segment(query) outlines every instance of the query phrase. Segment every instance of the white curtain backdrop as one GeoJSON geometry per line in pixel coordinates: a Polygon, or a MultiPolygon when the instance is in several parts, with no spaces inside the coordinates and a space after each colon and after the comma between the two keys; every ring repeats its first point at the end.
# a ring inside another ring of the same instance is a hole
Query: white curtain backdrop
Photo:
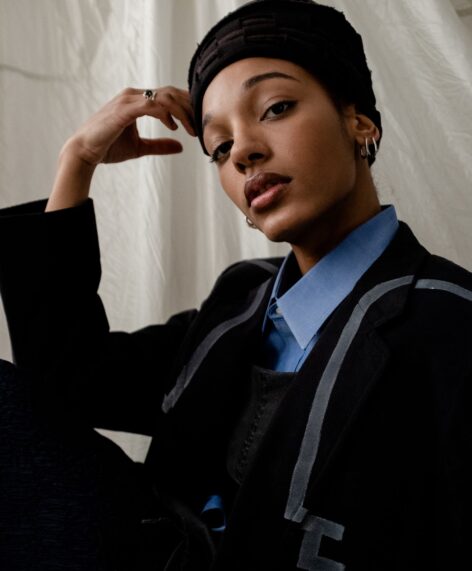
{"type": "MultiPolygon", "coordinates": [[[[52,184],[57,156],[63,143],[88,116],[126,86],[145,88],[172,84],[185,87],[188,63],[199,40],[213,23],[244,1],[240,0],[0,0],[0,208],[48,196],[52,184]]],[[[394,203],[401,218],[410,224],[423,243],[431,250],[472,269],[472,0],[323,0],[342,10],[363,36],[384,123],[384,138],[374,173],[382,203],[394,203]]],[[[152,157],[97,169],[92,191],[98,219],[103,269],[101,291],[113,329],[132,330],[164,319],[179,310],[200,305],[220,271],[236,259],[285,254],[287,246],[270,244],[262,235],[247,228],[243,217],[221,191],[215,173],[197,144],[181,128],[175,136],[183,142],[185,152],[175,157],[152,157]]],[[[134,458],[143,458],[147,440],[119,434],[117,440],[134,458]]],[[[168,134],[161,125],[146,118],[139,125],[147,137],[168,134]]],[[[0,311],[0,357],[11,358],[4,318],[0,311]]]]}

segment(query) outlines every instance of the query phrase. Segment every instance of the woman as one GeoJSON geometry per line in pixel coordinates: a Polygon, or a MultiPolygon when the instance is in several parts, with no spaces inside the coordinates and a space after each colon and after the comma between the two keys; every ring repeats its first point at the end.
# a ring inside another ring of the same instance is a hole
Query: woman
{"type": "Polygon", "coordinates": [[[201,42],[190,66],[188,93],[172,87],[153,90],[127,89],[91,118],[63,147],[57,178],[49,201],[3,210],[0,231],[16,248],[1,255],[2,290],[16,361],[20,369],[34,374],[42,401],[54,396],[50,423],[67,427],[76,470],[90,465],[101,471],[101,477],[82,475],[79,482],[99,482],[98,547],[105,568],[373,570],[453,569],[462,567],[467,553],[469,490],[469,415],[471,363],[469,358],[472,279],[468,272],[428,253],[389,207],[380,207],[370,171],[383,131],[360,38],[339,12],[306,0],[261,0],[244,5],[217,24],[201,42]],[[116,162],[145,155],[180,152],[180,144],[171,139],[141,140],[134,121],[143,114],[157,118],[173,131],[179,120],[190,135],[196,135],[216,166],[224,190],[251,224],[272,240],[289,242],[293,252],[286,258],[237,263],[222,274],[201,309],[177,314],[166,323],[130,334],[110,333],[97,291],[100,269],[92,202],[87,199],[91,178],[99,162],[116,162]],[[97,426],[149,434],[154,437],[144,467],[136,466],[103,443],[86,426],[97,426]]]}

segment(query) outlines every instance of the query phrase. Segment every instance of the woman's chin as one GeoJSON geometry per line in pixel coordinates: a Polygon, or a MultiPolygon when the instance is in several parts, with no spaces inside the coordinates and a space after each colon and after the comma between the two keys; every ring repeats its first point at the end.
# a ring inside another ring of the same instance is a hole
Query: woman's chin
{"type": "Polygon", "coordinates": [[[258,227],[261,232],[265,235],[267,239],[273,242],[291,242],[290,238],[293,233],[293,229],[285,223],[283,224],[279,222],[275,223],[267,221],[265,221],[258,226],[258,227]]]}

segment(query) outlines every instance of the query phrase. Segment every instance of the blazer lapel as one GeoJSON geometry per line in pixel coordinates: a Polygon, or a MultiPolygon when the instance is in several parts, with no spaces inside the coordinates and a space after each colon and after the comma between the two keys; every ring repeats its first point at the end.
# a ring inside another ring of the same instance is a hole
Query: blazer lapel
{"type": "Polygon", "coordinates": [[[214,493],[220,484],[222,464],[229,436],[245,397],[245,385],[249,381],[248,370],[259,347],[261,336],[261,326],[277,268],[249,268],[250,278],[245,280],[240,271],[238,283],[218,284],[207,302],[203,306],[194,330],[190,335],[190,344],[192,348],[174,386],[167,395],[163,403],[163,415],[156,430],[160,437],[152,440],[154,461],[159,462],[159,473],[163,481],[167,479],[167,472],[162,466],[180,466],[177,477],[175,469],[170,472],[171,481],[165,482],[168,488],[184,489],[198,504],[202,499],[195,500],[196,494],[214,493]],[[230,286],[238,292],[238,299],[231,291],[227,291],[230,286]],[[187,480],[191,472],[193,481],[187,480]]]}
{"type": "Polygon", "coordinates": [[[353,291],[331,317],[319,341],[301,370],[297,381],[298,389],[305,385],[307,390],[312,387],[311,403],[297,458],[293,469],[284,518],[301,524],[308,512],[305,503],[306,497],[315,497],[322,482],[352,425],[361,410],[363,402],[375,384],[388,360],[389,354],[376,329],[400,314],[403,310],[420,265],[427,254],[426,250],[418,243],[406,225],[402,224],[399,231],[389,247],[358,283],[353,291]],[[324,361],[323,368],[315,379],[312,375],[317,360],[324,361]]]}
{"type": "Polygon", "coordinates": [[[272,277],[262,282],[259,286],[251,291],[245,304],[234,314],[234,308],[213,328],[206,332],[203,338],[179,373],[176,383],[170,392],[165,396],[162,406],[163,412],[167,413],[172,409],[201,368],[215,353],[214,348],[218,348],[219,355],[225,355],[225,361],[230,361],[235,349],[252,352],[254,343],[248,347],[244,340],[248,341],[257,331],[266,309],[273,282],[272,277]],[[227,346],[229,342],[235,335],[243,340],[243,344],[239,343],[227,346]]]}

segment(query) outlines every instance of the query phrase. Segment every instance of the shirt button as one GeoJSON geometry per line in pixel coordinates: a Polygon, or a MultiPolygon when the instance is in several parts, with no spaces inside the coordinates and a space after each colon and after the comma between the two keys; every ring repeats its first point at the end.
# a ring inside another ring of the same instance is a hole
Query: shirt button
{"type": "Polygon", "coordinates": [[[280,307],[278,305],[275,310],[275,313],[278,315],[282,315],[282,311],[280,307]]]}

